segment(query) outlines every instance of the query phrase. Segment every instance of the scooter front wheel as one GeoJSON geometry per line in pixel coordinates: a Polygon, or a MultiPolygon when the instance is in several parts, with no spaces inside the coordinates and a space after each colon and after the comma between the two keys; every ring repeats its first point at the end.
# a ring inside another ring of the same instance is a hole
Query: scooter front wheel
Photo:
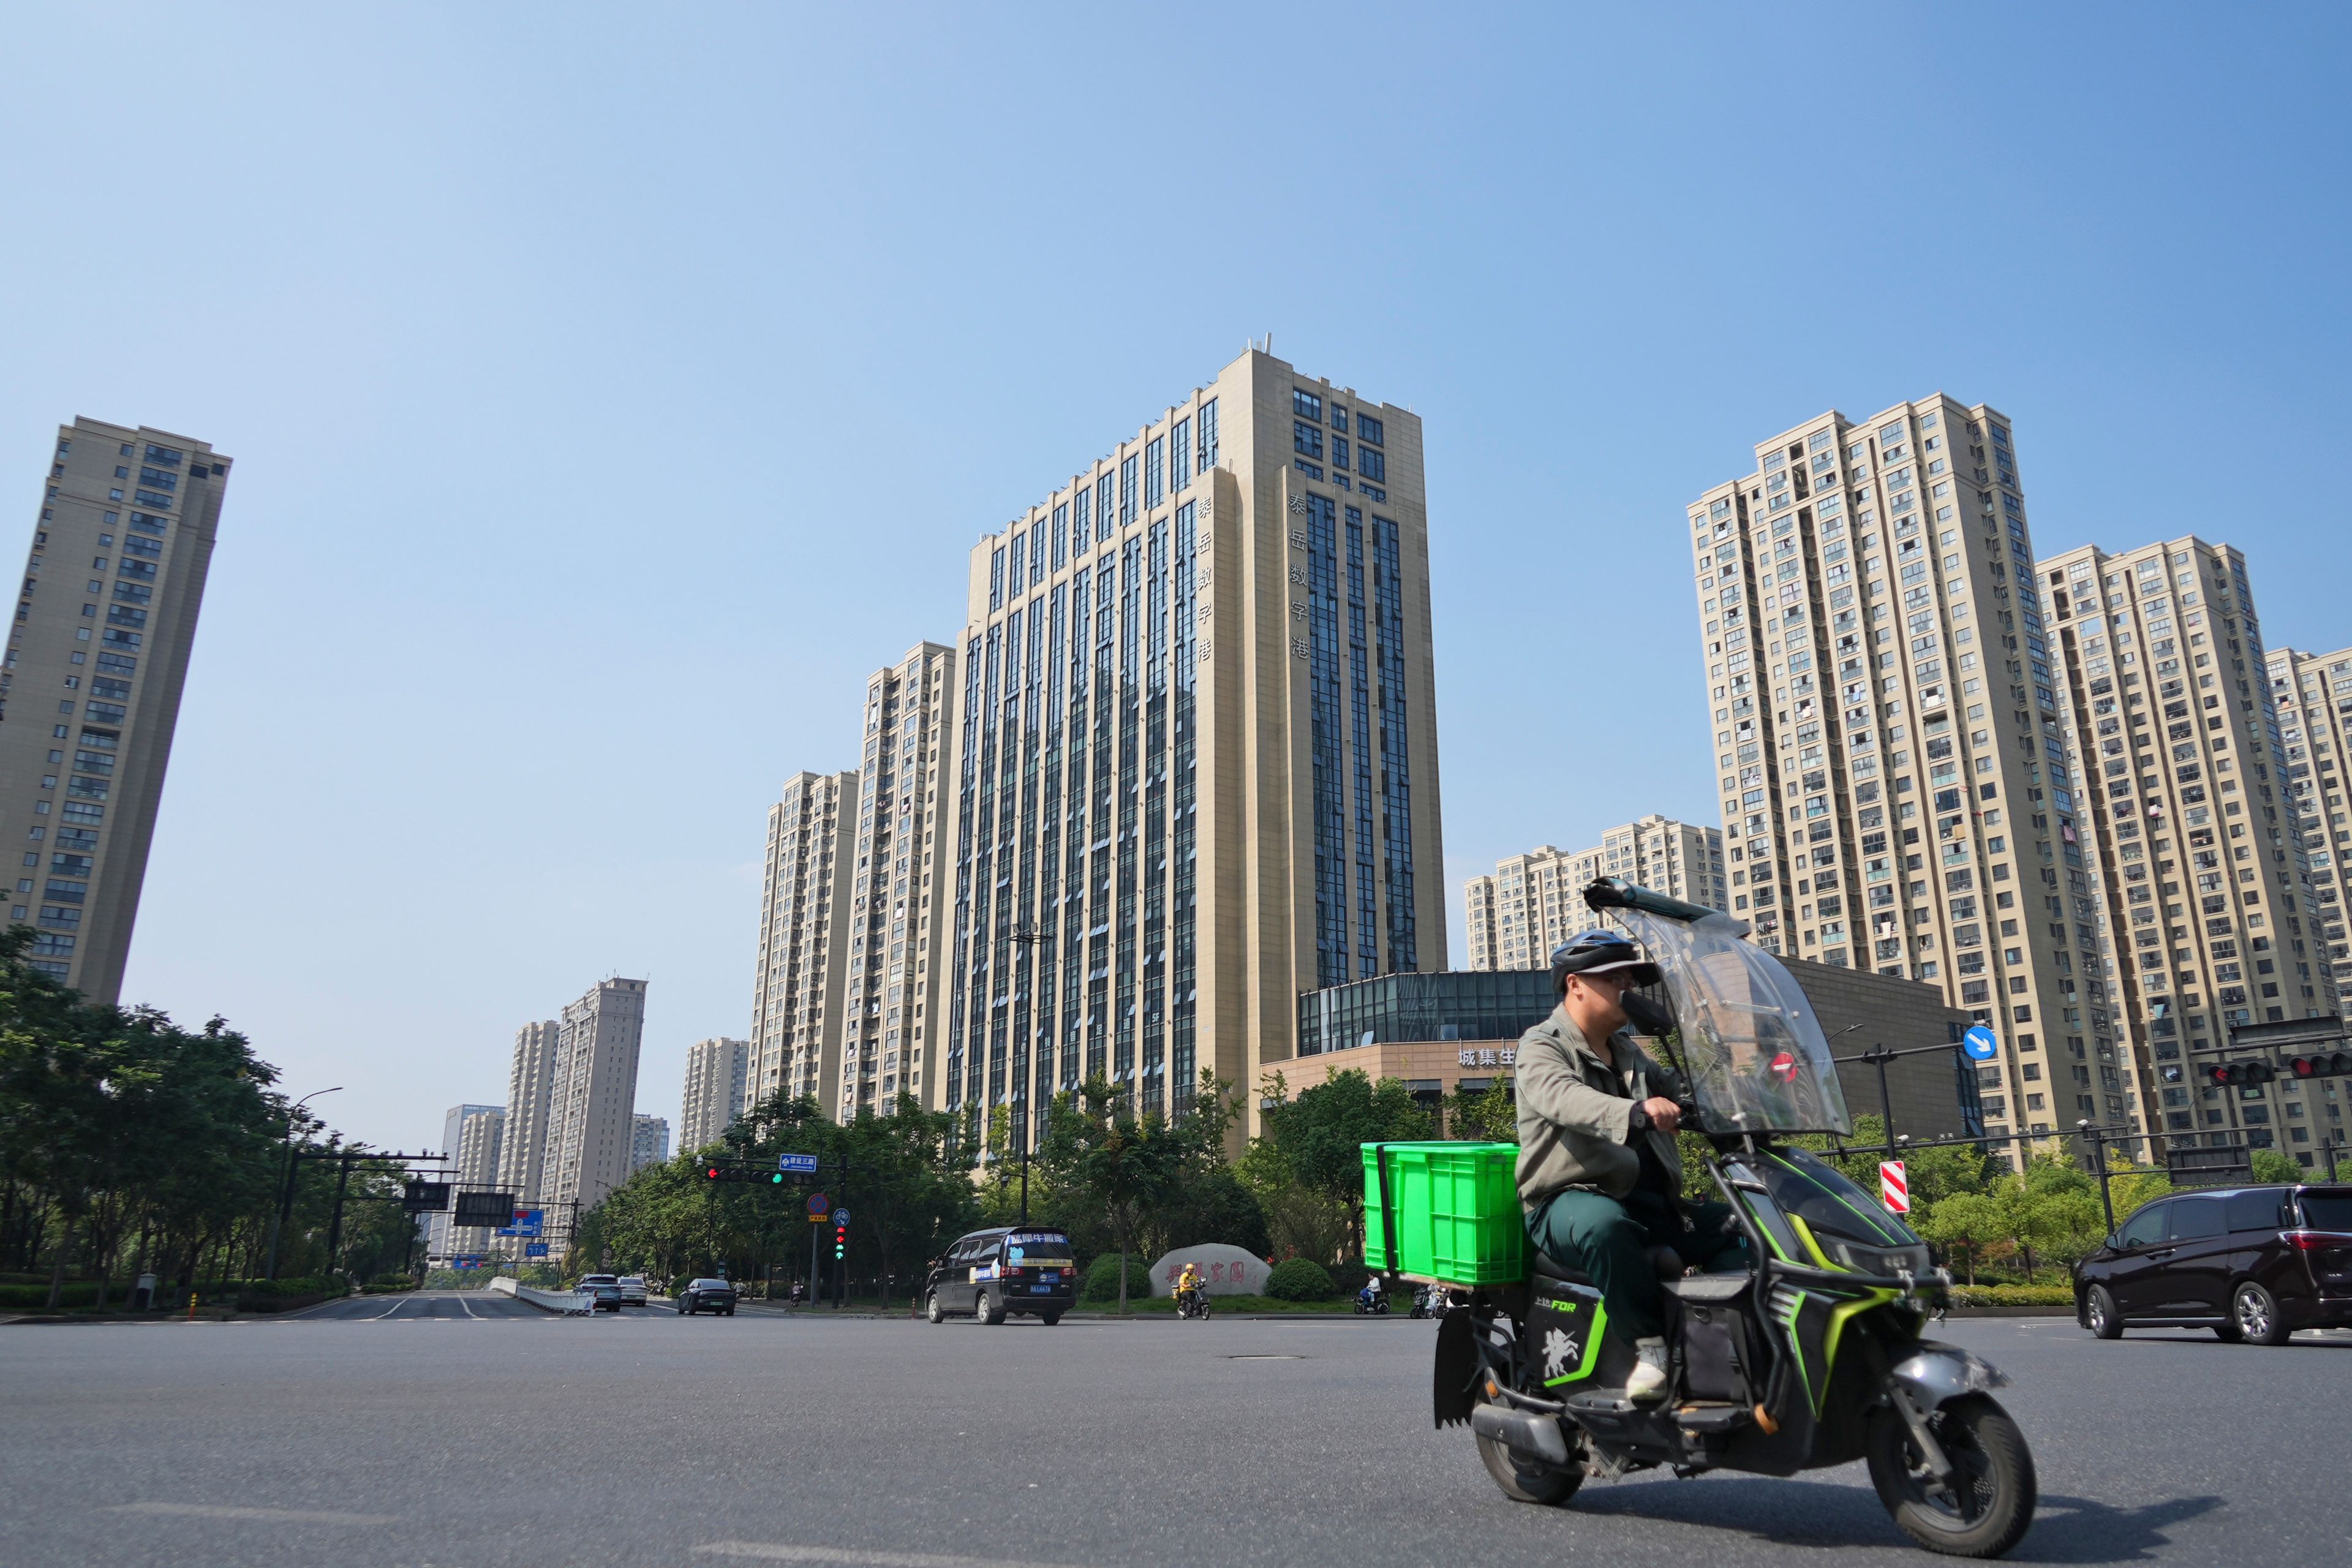
{"type": "Polygon", "coordinates": [[[1900,1529],[1918,1545],[1947,1554],[1979,1558],[2001,1556],[2020,1541],[2031,1525],[2037,1502],[2037,1483],[2031,1453],[2016,1424],[1997,1402],[1979,1394],[1946,1404],[1930,1418],[1931,1429],[1956,1470],[1948,1486],[1928,1471],[1906,1421],[1892,1408],[1881,1407],[1871,1414],[1867,1441],[1867,1466],[1878,1496],[1900,1529]]]}

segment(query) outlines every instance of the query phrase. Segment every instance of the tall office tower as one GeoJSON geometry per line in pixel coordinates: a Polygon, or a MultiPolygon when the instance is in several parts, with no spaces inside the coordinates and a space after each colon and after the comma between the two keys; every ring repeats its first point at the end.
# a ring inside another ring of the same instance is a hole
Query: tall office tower
{"type": "MultiPolygon", "coordinates": [[[[464,1143],[466,1126],[470,1120],[495,1112],[503,1117],[503,1106],[463,1104],[450,1108],[446,1113],[442,1139],[436,1152],[455,1159],[457,1184],[465,1190],[490,1190],[497,1169],[495,1156],[487,1169],[477,1171],[466,1165],[464,1143]]],[[[457,1247],[450,1227],[451,1211],[445,1210],[425,1215],[428,1256],[445,1256],[457,1247]]],[[[427,1178],[436,1181],[446,1179],[437,1175],[427,1178]]]]}
{"type": "Polygon", "coordinates": [[[648,1166],[662,1163],[669,1157],[669,1125],[667,1119],[645,1113],[635,1113],[633,1118],[631,1151],[628,1168],[631,1173],[648,1166]]]}
{"type": "Polygon", "coordinates": [[[1545,968],[1553,948],[1601,921],[1580,898],[1583,889],[1601,877],[1621,878],[1673,897],[1715,909],[1728,909],[1723,837],[1719,829],[1685,824],[1654,814],[1607,831],[1600,847],[1570,854],[1548,846],[1498,862],[1495,874],[1469,879],[1465,888],[1471,970],[1545,968]]]}
{"type": "Polygon", "coordinates": [[[2032,586],[2033,560],[2009,421],[1995,410],[1937,396],[1896,406],[1860,426],[1832,410],[1757,446],[1754,473],[1709,490],[1689,510],[1735,916],[1752,921],[1757,942],[1773,951],[1930,982],[2000,1037],[2000,1058],[1982,1073],[1988,1133],[2048,1131],[2061,1113],[2035,1103],[2055,1088],[2045,1073],[2084,1038],[2083,1003],[2105,1021],[2098,922],[2087,868],[2060,858],[2053,786],[2064,751],[2050,652],[2032,586]]]}
{"type": "Polygon", "coordinates": [[[862,1108],[887,1111],[902,1089],[919,1098],[937,1076],[937,1060],[926,1035],[944,992],[945,907],[951,865],[951,835],[938,831],[938,795],[943,750],[952,749],[956,655],[952,648],[926,641],[910,649],[898,665],[876,671],[867,686],[850,904],[845,1018],[836,1098],[829,1102],[838,1120],[848,1121],[862,1108]]]}
{"type": "Polygon", "coordinates": [[[751,1048],[748,1041],[712,1037],[689,1046],[682,1099],[678,1147],[681,1153],[697,1152],[717,1142],[747,1107],[751,1048]]]}
{"type": "MultiPolygon", "coordinates": [[[[495,1191],[506,1115],[503,1107],[467,1107],[457,1137],[450,1146],[457,1160],[457,1190],[462,1191],[495,1191]]],[[[450,1231],[446,1251],[462,1254],[478,1254],[490,1249],[494,1237],[491,1228],[469,1226],[450,1231]]]]}
{"type": "Polygon", "coordinates": [[[2070,883],[2079,852],[2101,879],[2115,982],[2105,997],[2091,980],[2092,1056],[2070,1035],[2062,1123],[2083,1118],[2137,1126],[2144,1099],[2148,1128],[2265,1147],[2284,1121],[2285,1089],[2251,1086],[2229,1091],[2199,1082],[2238,1026],[2335,1014],[2337,994],[2326,963],[2315,964],[2319,923],[2294,809],[2279,810],[2289,768],[2242,554],[2189,537],[2112,554],[2086,546],[2038,563],[2062,658],[2055,669],[2068,762],[2080,794],[2052,793],[2070,883]],[[2117,1011],[2116,1054],[2109,1056],[2102,1000],[2117,1011]]]}
{"type": "Polygon", "coordinates": [[[205,443],[163,432],[80,418],[59,430],[0,678],[0,831],[20,844],[24,857],[8,921],[37,924],[28,963],[101,1004],[118,1001],[230,463],[205,443]]]}
{"type": "Polygon", "coordinates": [[[566,1238],[579,1213],[593,1206],[628,1176],[634,1142],[634,1104],[644,1016],[646,981],[616,978],[599,983],[562,1010],[552,1084],[543,1179],[547,1225],[566,1238]]]}
{"type": "Polygon", "coordinates": [[[942,1070],[929,1097],[979,1128],[985,1109],[1006,1107],[1015,1126],[1042,1118],[1052,1094],[1100,1073],[1146,1110],[1182,1110],[1203,1068],[1244,1089],[1295,1053],[1299,994],[1362,975],[1446,966],[1421,422],[1409,411],[1369,401],[1253,349],[972,550],[956,764],[956,908],[942,1070]]]}
{"type": "Polygon", "coordinates": [[[510,1069],[508,1123],[502,1135],[498,1188],[513,1193],[520,1205],[534,1206],[543,1198],[544,1176],[560,1024],[551,1020],[523,1025],[517,1032],[510,1069]]]}
{"type": "MultiPolygon", "coordinates": [[[[2343,759],[2352,754],[2352,647],[2329,654],[2313,656],[2285,649],[2272,651],[2268,667],[2287,760],[2285,791],[2305,859],[2319,930],[2339,999],[2352,990],[2352,947],[2347,947],[2344,908],[2345,889],[2352,887],[2352,826],[2347,826],[2343,759]]],[[[2321,955],[2315,950],[2314,963],[2317,969],[2321,955]]]]}
{"type": "Polygon", "coordinates": [[[847,892],[858,775],[852,771],[824,775],[803,771],[790,779],[769,816],[747,1091],[751,1104],[780,1090],[792,1098],[815,1096],[820,1105],[835,1104],[845,993],[850,901],[847,892]]]}

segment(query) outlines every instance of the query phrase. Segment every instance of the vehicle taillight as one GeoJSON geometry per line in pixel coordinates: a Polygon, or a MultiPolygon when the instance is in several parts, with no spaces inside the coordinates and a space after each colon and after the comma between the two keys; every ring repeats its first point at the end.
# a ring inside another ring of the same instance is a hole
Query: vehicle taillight
{"type": "Polygon", "coordinates": [[[2300,1230],[2281,1231],[2280,1237],[2284,1243],[2300,1251],[2310,1252],[2326,1251],[2346,1244],[2345,1237],[2329,1233],[2300,1230]]]}

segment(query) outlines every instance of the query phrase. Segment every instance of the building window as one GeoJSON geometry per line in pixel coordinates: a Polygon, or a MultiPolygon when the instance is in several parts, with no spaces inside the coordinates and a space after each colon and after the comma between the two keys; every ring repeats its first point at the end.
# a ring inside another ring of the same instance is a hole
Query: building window
{"type": "Polygon", "coordinates": [[[1294,422],[1294,449],[1300,455],[1318,458],[1323,456],[1323,433],[1319,425],[1312,425],[1303,422],[1294,422]]]}
{"type": "Polygon", "coordinates": [[[1322,405],[1320,395],[1294,388],[1294,414],[1297,418],[1320,424],[1322,416],[1322,405]]]}

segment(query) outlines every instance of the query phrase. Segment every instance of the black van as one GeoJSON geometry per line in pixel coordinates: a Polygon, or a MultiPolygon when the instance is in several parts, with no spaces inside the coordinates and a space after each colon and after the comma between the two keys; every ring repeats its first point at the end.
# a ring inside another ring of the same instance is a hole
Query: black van
{"type": "Polygon", "coordinates": [[[2078,1322],[2102,1339],[2118,1338],[2126,1328],[2207,1326],[2223,1340],[2276,1346],[2299,1329],[2352,1327],[2352,1185],[2265,1185],[2181,1191],[2143,1205],[2074,1270],[2078,1322]]]}
{"type": "Polygon", "coordinates": [[[997,1227],[966,1235],[933,1263],[925,1287],[928,1320],[936,1324],[951,1315],[971,1315],[991,1325],[1002,1324],[1009,1314],[1035,1316],[1051,1327],[1075,1301],[1078,1278],[1069,1237],[1056,1229],[1033,1227],[997,1227]]]}

